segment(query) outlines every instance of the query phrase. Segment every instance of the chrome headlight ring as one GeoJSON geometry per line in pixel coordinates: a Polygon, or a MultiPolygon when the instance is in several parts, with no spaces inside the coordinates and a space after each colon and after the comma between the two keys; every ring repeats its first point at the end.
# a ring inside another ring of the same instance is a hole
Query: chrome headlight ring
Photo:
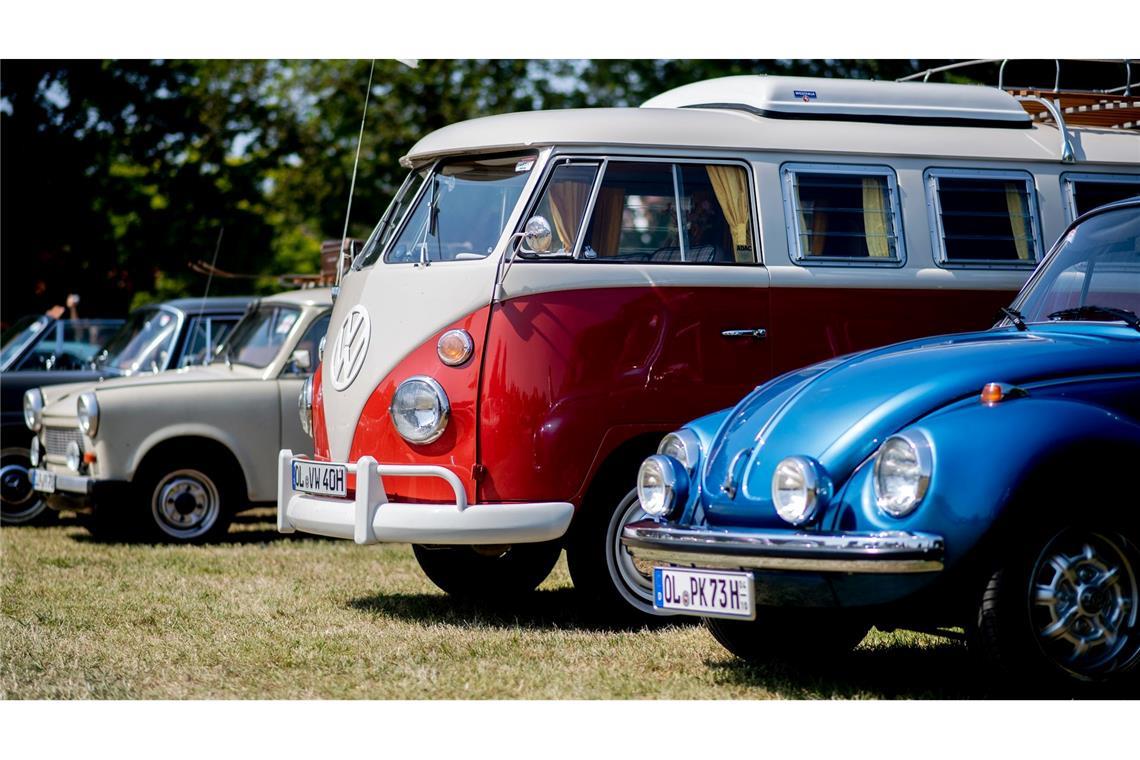
{"type": "Polygon", "coordinates": [[[657,450],[657,454],[673,458],[683,466],[690,478],[695,476],[702,454],[702,448],[699,438],[691,429],[683,428],[666,435],[662,440],[657,450]]]}
{"type": "Polygon", "coordinates": [[[298,410],[301,426],[304,432],[312,438],[313,432],[312,415],[313,403],[313,376],[309,375],[305,380],[300,391],[298,399],[298,410]]]}
{"type": "Polygon", "coordinates": [[[80,395],[77,400],[77,416],[80,430],[89,437],[94,437],[98,430],[100,419],[100,411],[95,392],[89,391],[80,395]]]}
{"type": "Polygon", "coordinates": [[[84,466],[83,455],[83,451],[78,441],[73,439],[67,445],[65,452],[65,461],[68,468],[77,473],[81,473],[84,466]]]}
{"type": "Polygon", "coordinates": [[[812,458],[801,456],[791,456],[780,461],[773,474],[772,483],[772,495],[773,503],[778,515],[788,523],[798,526],[808,523],[817,517],[829,501],[832,493],[832,481],[822,466],[812,458]]]}
{"type": "Polygon", "coordinates": [[[872,481],[876,504],[880,510],[891,517],[900,518],[912,512],[922,501],[928,489],[933,469],[933,447],[927,435],[919,431],[906,431],[887,438],[875,454],[872,481]]]}
{"type": "Polygon", "coordinates": [[[44,406],[44,401],[42,393],[39,388],[33,388],[26,391],[23,398],[23,414],[25,423],[29,430],[36,432],[42,427],[42,413],[44,406]]]}
{"type": "Polygon", "coordinates": [[[394,426],[399,434],[410,443],[421,445],[432,443],[441,437],[446,429],[450,414],[450,403],[442,386],[433,378],[423,375],[416,375],[408,378],[399,384],[394,393],[389,408],[389,414],[394,426]]]}
{"type": "Polygon", "coordinates": [[[667,518],[675,514],[678,508],[685,504],[688,494],[689,480],[687,472],[681,462],[669,456],[658,454],[647,458],[640,467],[637,480],[637,494],[642,509],[649,515],[659,518],[667,518]]]}

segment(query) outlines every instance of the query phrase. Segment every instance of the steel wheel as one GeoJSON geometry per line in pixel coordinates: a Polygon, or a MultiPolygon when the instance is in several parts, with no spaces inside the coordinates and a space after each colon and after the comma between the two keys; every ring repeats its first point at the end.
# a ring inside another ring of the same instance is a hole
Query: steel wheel
{"type": "Polygon", "coordinates": [[[26,449],[8,448],[3,450],[0,460],[0,512],[4,524],[19,525],[34,521],[44,513],[47,508],[46,501],[31,488],[30,460],[26,449]]]}
{"type": "Polygon", "coordinates": [[[1091,680],[1119,671],[1140,656],[1140,630],[1137,625],[1140,603],[1135,552],[1118,536],[1068,529],[1054,536],[1038,554],[1029,577],[1028,605],[1031,624],[1042,652],[1053,664],[1079,679],[1091,680]]]}
{"type": "Polygon", "coordinates": [[[218,520],[221,512],[221,501],[218,488],[212,479],[203,472],[193,469],[180,469],[171,472],[162,477],[154,488],[151,500],[151,510],[156,526],[169,537],[181,540],[191,540],[207,534],[218,520]]]}
{"type": "Polygon", "coordinates": [[[626,495],[614,511],[607,528],[606,539],[606,557],[607,569],[612,583],[623,599],[639,611],[650,615],[669,616],[676,613],[653,608],[653,564],[635,560],[628,550],[621,543],[622,531],[626,525],[647,518],[648,514],[642,509],[635,489],[626,495]]]}

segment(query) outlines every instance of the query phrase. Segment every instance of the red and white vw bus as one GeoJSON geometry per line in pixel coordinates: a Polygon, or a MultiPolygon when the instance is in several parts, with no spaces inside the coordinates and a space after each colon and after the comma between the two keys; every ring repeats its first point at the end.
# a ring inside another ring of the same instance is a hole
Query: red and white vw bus
{"type": "Polygon", "coordinates": [[[301,414],[313,437],[312,454],[280,453],[278,529],[351,539],[359,543],[410,542],[426,575],[450,593],[494,598],[535,589],[566,548],[574,585],[615,610],[652,612],[651,583],[618,542],[623,524],[643,517],[633,490],[638,463],[681,423],[731,405],[760,382],[810,362],[912,337],[988,326],[1072,216],[1094,201],[1140,192],[1140,134],[1037,122],[1008,93],[984,87],[734,76],[679,88],[636,108],[517,113],[446,126],[422,139],[404,160],[411,173],[341,282],[321,367],[301,397],[301,414]]]}

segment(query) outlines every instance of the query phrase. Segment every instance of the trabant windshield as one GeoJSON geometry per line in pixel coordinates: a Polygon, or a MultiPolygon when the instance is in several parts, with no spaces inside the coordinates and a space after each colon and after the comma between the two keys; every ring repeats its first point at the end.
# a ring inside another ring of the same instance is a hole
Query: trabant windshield
{"type": "Polygon", "coordinates": [[[1111,314],[1100,310],[1122,310],[1140,315],[1140,208],[1133,206],[1105,212],[1089,218],[1068,233],[1024,295],[1019,309],[1025,322],[1042,322],[1076,316],[1103,321],[1116,321],[1111,314]]]}
{"type": "MultiPolygon", "coordinates": [[[[505,156],[451,159],[440,162],[424,180],[419,195],[385,254],[386,263],[402,263],[424,261],[459,261],[485,258],[494,250],[520,197],[536,158],[534,153],[505,156]]],[[[379,228],[369,241],[378,250],[385,235],[379,228]]],[[[364,252],[375,259],[374,251],[364,252]]]]}
{"type": "Polygon", "coordinates": [[[218,359],[262,369],[269,365],[279,353],[301,313],[298,308],[281,305],[270,305],[266,304],[247,314],[233,330],[229,338],[219,351],[218,359]]]}
{"type": "Polygon", "coordinates": [[[138,372],[160,372],[167,367],[177,339],[179,324],[177,314],[162,308],[150,308],[134,312],[123,326],[107,343],[93,362],[95,367],[122,374],[132,374],[138,372]]]}
{"type": "Polygon", "coordinates": [[[52,320],[48,316],[41,315],[37,316],[25,316],[4,332],[2,349],[0,349],[0,369],[7,369],[17,356],[39,336],[52,320]]]}

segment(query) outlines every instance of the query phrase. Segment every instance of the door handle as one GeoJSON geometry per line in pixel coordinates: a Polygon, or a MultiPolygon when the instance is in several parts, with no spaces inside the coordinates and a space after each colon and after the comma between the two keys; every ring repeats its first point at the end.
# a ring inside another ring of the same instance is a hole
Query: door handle
{"type": "Polygon", "coordinates": [[[754,339],[759,340],[766,338],[767,332],[765,328],[754,328],[752,329],[735,329],[725,330],[721,332],[722,336],[728,338],[745,338],[750,337],[754,339]]]}

